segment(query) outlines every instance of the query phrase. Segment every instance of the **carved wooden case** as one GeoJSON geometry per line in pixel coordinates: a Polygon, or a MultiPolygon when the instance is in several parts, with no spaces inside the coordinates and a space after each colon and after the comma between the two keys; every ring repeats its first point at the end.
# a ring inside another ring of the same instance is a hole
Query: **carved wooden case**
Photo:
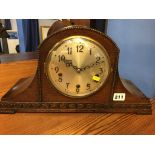
{"type": "Polygon", "coordinates": [[[146,97],[140,97],[133,95],[126,90],[120,80],[118,74],[118,63],[119,49],[116,44],[112,40],[112,39],[100,32],[83,26],[68,26],[57,31],[49,35],[48,39],[45,39],[38,49],[39,55],[38,67],[37,72],[34,78],[22,79],[18,82],[15,85],[2,99],[0,106],[0,112],[3,113],[26,112],[130,112],[140,114],[151,114],[151,105],[149,101],[146,97]],[[44,66],[45,60],[51,48],[59,41],[67,37],[73,36],[74,35],[79,35],[88,37],[92,38],[101,44],[105,48],[108,53],[110,59],[111,65],[111,72],[109,77],[106,83],[101,89],[94,94],[90,96],[83,98],[73,98],[67,97],[61,94],[53,87],[52,87],[47,78],[45,73],[44,66]],[[125,101],[114,101],[113,97],[115,93],[125,93],[125,101]]]}

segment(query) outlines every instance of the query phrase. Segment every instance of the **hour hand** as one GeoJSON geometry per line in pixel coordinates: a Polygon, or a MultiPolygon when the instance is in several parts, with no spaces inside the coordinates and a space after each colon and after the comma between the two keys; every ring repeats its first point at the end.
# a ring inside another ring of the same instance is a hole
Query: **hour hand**
{"type": "Polygon", "coordinates": [[[77,68],[79,67],[73,65],[72,62],[72,60],[64,60],[64,62],[66,65],[66,67],[68,67],[72,66],[74,70],[76,70],[79,74],[81,70],[81,68],[77,68]]]}
{"type": "Polygon", "coordinates": [[[95,63],[93,63],[91,64],[81,68],[81,71],[83,71],[87,69],[91,69],[90,68],[95,66],[95,63]]]}
{"type": "Polygon", "coordinates": [[[66,65],[66,67],[68,67],[72,66],[72,60],[64,60],[64,62],[66,65]]]}

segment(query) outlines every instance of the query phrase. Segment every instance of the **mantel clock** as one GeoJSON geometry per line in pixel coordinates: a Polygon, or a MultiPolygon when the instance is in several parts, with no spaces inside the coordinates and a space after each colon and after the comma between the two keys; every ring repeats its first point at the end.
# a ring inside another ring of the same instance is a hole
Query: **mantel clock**
{"type": "Polygon", "coordinates": [[[127,88],[123,87],[130,83],[127,81],[120,80],[118,73],[118,63],[119,49],[111,38],[101,32],[85,26],[77,25],[71,25],[69,22],[64,24],[63,21],[58,21],[49,30],[47,39],[44,40],[38,48],[39,59],[38,62],[38,68],[34,78],[30,77],[31,78],[22,79],[15,84],[3,97],[0,103],[0,112],[3,113],[28,112],[130,112],[140,114],[151,114],[151,105],[148,99],[136,88],[134,87],[127,88]],[[139,96],[134,95],[133,91],[138,92],[139,96]]]}

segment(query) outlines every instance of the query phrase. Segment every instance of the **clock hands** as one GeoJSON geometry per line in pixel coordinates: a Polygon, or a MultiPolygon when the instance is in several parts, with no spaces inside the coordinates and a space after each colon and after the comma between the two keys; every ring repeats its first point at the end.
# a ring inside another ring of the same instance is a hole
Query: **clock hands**
{"type": "Polygon", "coordinates": [[[63,61],[66,65],[66,67],[71,67],[69,66],[73,67],[73,68],[76,72],[80,73],[81,69],[82,68],[78,68],[78,67],[73,65],[72,60],[65,60],[67,59],[63,60],[63,61]]]}
{"type": "Polygon", "coordinates": [[[104,62],[104,61],[92,63],[91,64],[81,68],[78,67],[73,65],[72,60],[65,60],[67,59],[63,60],[63,61],[66,65],[66,67],[71,67],[69,66],[73,67],[74,70],[79,73],[82,71],[86,71],[84,70],[89,69],[95,66],[96,65],[98,65],[104,62]]]}
{"type": "Polygon", "coordinates": [[[90,63],[92,64],[86,66],[82,68],[81,67],[81,71],[83,71],[87,69],[89,69],[95,66],[96,65],[98,65],[104,62],[105,61],[103,61],[99,62],[95,63],[97,62],[94,63],[90,63]]]}

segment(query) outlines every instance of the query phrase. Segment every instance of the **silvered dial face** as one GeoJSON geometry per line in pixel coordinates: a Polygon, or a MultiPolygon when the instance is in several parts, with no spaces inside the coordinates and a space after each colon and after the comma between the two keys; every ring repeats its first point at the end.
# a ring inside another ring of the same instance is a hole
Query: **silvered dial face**
{"type": "Polygon", "coordinates": [[[45,64],[45,68],[47,76],[53,86],[60,92],[65,95],[72,97],[84,97],[92,94],[101,88],[105,82],[109,74],[110,68],[109,59],[106,51],[103,46],[102,47],[99,43],[92,39],[87,37],[81,36],[73,36],[60,41],[51,49],[47,57],[45,64]]]}

